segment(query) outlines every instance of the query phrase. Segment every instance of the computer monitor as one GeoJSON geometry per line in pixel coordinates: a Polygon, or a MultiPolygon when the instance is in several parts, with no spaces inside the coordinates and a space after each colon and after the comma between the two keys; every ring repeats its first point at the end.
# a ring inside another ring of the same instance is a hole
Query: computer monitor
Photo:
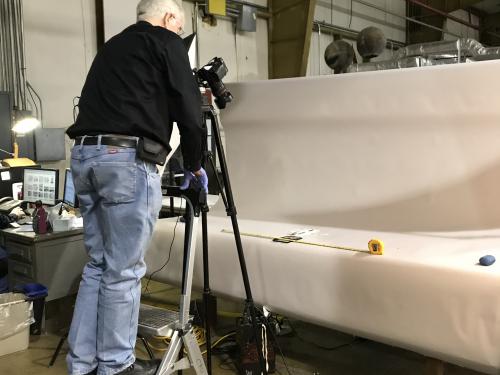
{"type": "Polygon", "coordinates": [[[27,202],[34,203],[39,200],[46,205],[55,205],[58,198],[59,176],[59,171],[52,169],[44,169],[24,168],[23,189],[23,200],[27,202]]]}
{"type": "MultiPolygon", "coordinates": [[[[11,197],[13,193],[12,193],[13,185],[18,183],[22,183],[24,178],[24,169],[28,167],[0,167],[0,198],[5,197],[11,197]]],[[[37,165],[35,166],[30,166],[31,169],[36,168],[41,168],[37,165]]],[[[13,199],[18,199],[18,197],[14,195],[13,199]]]]}
{"type": "Polygon", "coordinates": [[[65,174],[64,192],[63,201],[66,205],[76,208],[78,207],[78,200],[72,176],[72,173],[70,169],[66,169],[65,174]]]}

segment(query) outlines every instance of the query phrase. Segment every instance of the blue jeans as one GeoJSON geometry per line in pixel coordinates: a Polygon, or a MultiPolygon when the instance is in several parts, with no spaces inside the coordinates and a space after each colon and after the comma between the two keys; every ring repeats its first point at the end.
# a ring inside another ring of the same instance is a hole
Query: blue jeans
{"type": "Polygon", "coordinates": [[[137,159],[135,149],[98,145],[74,145],[71,155],[71,167],[84,224],[84,241],[90,260],[84,268],[68,340],[70,349],[67,359],[69,373],[75,375],[85,374],[98,367],[98,375],[112,375],[125,369],[135,361],[134,349],[136,339],[141,290],[141,278],[145,275],[146,269],[144,258],[161,205],[161,182],[155,165],[137,159]]]}

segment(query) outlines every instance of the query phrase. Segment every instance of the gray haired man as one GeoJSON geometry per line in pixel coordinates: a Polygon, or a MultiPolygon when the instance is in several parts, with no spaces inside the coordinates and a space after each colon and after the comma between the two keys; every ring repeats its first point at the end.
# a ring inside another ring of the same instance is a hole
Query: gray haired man
{"type": "Polygon", "coordinates": [[[174,0],[141,0],[137,7],[138,22],[109,40],[98,53],[87,76],[79,104],[79,114],[75,124],[66,131],[75,141],[71,157],[71,165],[84,223],[84,240],[90,259],[83,272],[68,340],[70,348],[67,358],[69,373],[73,375],[155,374],[159,362],[136,360],[134,352],[140,302],[140,281],[146,271],[144,258],[161,205],[161,180],[156,168],[155,161],[145,150],[158,150],[163,157],[170,151],[169,143],[173,122],[177,122],[180,132],[185,174],[206,189],[207,180],[205,171],[201,167],[201,143],[203,138],[200,92],[190,67],[186,49],[180,36],[184,25],[184,13],[181,6],[174,0]]]}

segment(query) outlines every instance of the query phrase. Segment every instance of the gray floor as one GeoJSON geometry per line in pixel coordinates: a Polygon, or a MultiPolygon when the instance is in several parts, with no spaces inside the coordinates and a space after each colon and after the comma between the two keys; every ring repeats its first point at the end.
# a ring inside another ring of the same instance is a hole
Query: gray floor
{"type": "MultiPolygon", "coordinates": [[[[354,338],[335,331],[298,321],[291,321],[292,331],[279,338],[280,346],[284,354],[289,373],[278,351],[276,358],[277,373],[283,375],[287,374],[298,375],[312,374],[323,375],[337,374],[342,375],[413,375],[426,373],[426,359],[418,354],[359,338],[354,338]]],[[[57,304],[49,304],[47,311],[47,322],[46,331],[51,332],[38,337],[31,336],[29,350],[8,355],[0,358],[0,375],[32,375],[66,374],[64,357],[68,350],[66,344],[52,369],[47,366],[60,338],[57,333],[66,331],[71,313],[72,298],[57,304]]],[[[147,303],[166,306],[174,304],[177,299],[177,289],[157,283],[152,283],[143,299],[147,303]]],[[[222,335],[232,329],[237,314],[230,311],[241,311],[238,304],[228,301],[219,301],[218,309],[222,311],[216,333],[222,335]]],[[[234,365],[228,356],[214,358],[213,374],[236,374],[234,365]]],[[[479,373],[447,364],[445,368],[447,375],[478,375],[479,373]]],[[[146,358],[147,355],[139,341],[135,349],[138,357],[146,358]]],[[[159,358],[163,353],[155,352],[159,358]]],[[[185,374],[193,373],[186,370],[185,374]]],[[[284,326],[290,327],[289,323],[284,326]]]]}

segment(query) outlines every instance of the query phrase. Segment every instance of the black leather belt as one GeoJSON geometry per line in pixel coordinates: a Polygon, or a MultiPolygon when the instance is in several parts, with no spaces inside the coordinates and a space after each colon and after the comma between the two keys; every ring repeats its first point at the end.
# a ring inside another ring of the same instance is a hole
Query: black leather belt
{"type": "MultiPolygon", "coordinates": [[[[106,136],[101,136],[101,140],[100,144],[103,145],[119,147],[130,148],[136,148],[138,140],[134,139],[116,136],[106,136]]],[[[75,146],[83,144],[84,145],[98,145],[98,136],[88,136],[86,137],[75,137],[75,146]],[[81,142],[83,138],[83,143],[81,142]]]]}

